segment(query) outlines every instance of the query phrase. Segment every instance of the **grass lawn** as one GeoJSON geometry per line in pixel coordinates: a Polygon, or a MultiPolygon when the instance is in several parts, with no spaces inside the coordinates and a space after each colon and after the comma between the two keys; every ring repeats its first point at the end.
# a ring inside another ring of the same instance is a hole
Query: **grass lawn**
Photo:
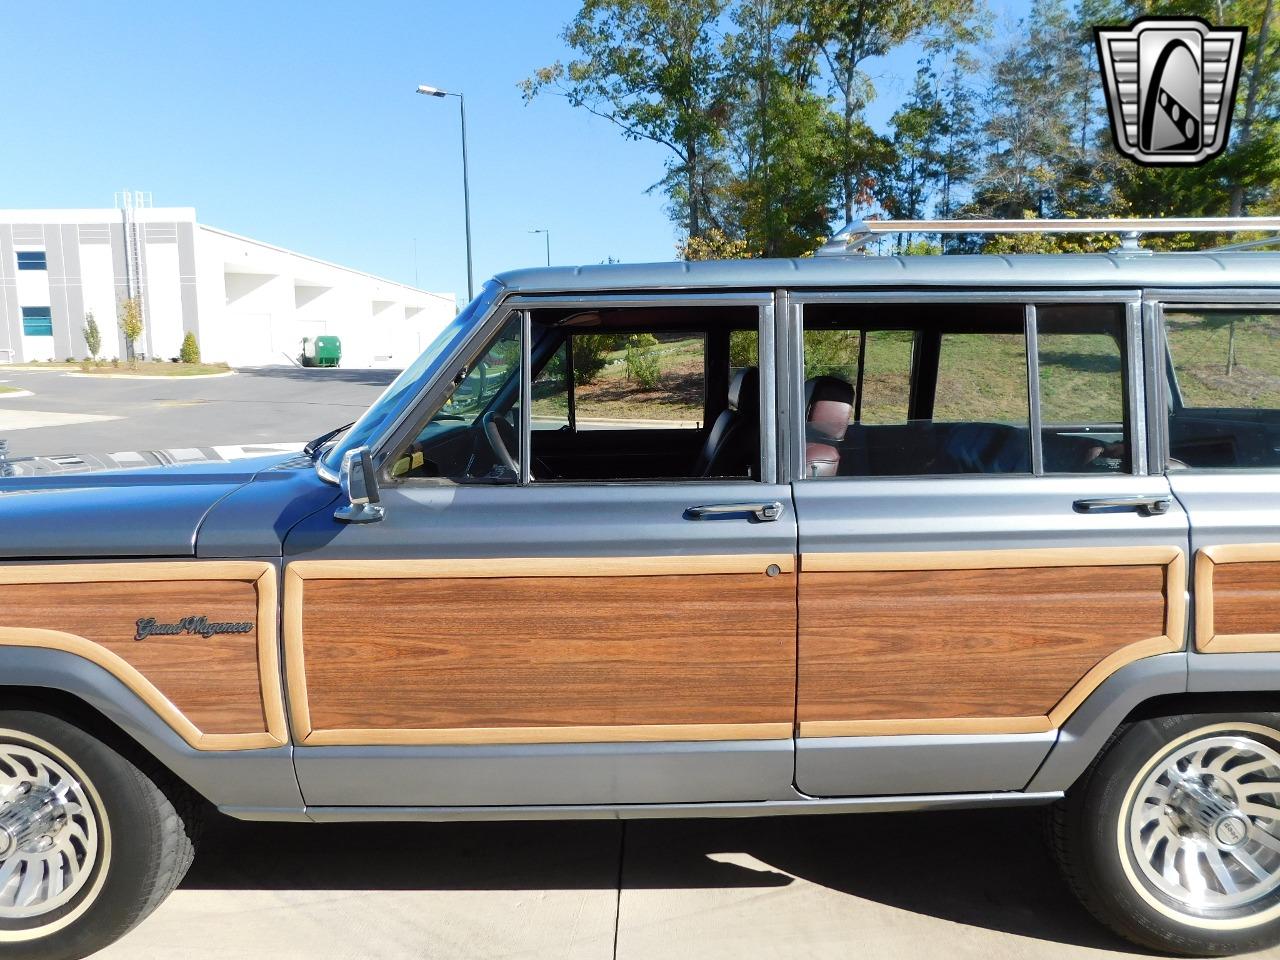
{"type": "Polygon", "coordinates": [[[108,361],[100,361],[96,363],[82,362],[48,362],[21,364],[13,369],[44,370],[61,370],[69,372],[106,375],[167,376],[177,377],[228,373],[232,368],[226,363],[196,363],[192,364],[157,361],[142,361],[132,364],[127,361],[120,361],[118,365],[108,361]]]}
{"type": "Polygon", "coordinates": [[[22,388],[12,387],[8,386],[0,385],[0,395],[7,393],[21,392],[22,388]]]}

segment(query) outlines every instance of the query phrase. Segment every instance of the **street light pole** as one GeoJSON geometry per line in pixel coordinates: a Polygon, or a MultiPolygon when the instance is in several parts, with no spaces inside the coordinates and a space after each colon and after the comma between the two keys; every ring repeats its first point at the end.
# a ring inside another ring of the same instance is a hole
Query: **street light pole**
{"type": "Polygon", "coordinates": [[[424,85],[419,85],[416,93],[441,98],[453,95],[458,98],[460,107],[463,178],[465,231],[468,295],[468,301],[474,298],[474,285],[471,220],[469,190],[469,170],[465,101],[462,93],[455,93],[424,85]]]}
{"type": "Polygon", "coordinates": [[[543,234],[545,239],[546,261],[547,266],[551,266],[550,241],[550,231],[546,228],[530,229],[529,234],[543,234]]]}

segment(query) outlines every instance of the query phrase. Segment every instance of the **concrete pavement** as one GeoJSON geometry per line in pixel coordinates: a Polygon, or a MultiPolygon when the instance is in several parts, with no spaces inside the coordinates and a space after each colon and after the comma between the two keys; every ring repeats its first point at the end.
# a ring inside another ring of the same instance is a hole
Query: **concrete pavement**
{"type": "Polygon", "coordinates": [[[795,958],[915,960],[996,960],[1138,956],[1089,917],[1066,890],[1040,841],[1036,810],[989,811],[705,821],[376,825],[267,825],[216,821],[186,882],[149,920],[101,956],[105,960],[255,960],[386,960],[474,958],[571,958],[575,960],[737,960],[795,958]]]}

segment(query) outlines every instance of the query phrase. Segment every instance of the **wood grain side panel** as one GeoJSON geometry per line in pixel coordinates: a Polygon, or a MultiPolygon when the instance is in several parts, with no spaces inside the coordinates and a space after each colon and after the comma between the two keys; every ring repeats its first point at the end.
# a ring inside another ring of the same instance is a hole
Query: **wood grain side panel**
{"type": "Polygon", "coordinates": [[[305,685],[309,730],[373,731],[520,728],[791,724],[794,710],[795,628],[795,576],[754,574],[471,578],[467,579],[288,579],[285,632],[301,629],[304,677],[291,677],[291,693],[305,685]],[[291,605],[299,624],[290,625],[291,605]]]}
{"type": "MultiPolygon", "coordinates": [[[[258,589],[252,580],[174,580],[133,582],[76,582],[0,583],[0,627],[35,628],[69,634],[101,646],[133,667],[202,733],[208,735],[265,733],[269,731],[260,674],[258,589]],[[204,616],[210,621],[255,623],[251,633],[211,636],[152,636],[136,642],[136,620],[147,616],[169,624],[190,616],[204,616]]],[[[272,723],[272,732],[283,734],[282,723],[272,723]]]]}
{"type": "Polygon", "coordinates": [[[1246,634],[1275,634],[1280,645],[1280,557],[1272,561],[1265,561],[1213,564],[1212,591],[1213,596],[1212,619],[1213,632],[1217,637],[1246,634]]]}
{"type": "Polygon", "coordinates": [[[1165,565],[1159,565],[827,572],[811,572],[806,562],[800,584],[799,722],[820,721],[867,721],[995,718],[1031,724],[1044,717],[1092,670],[1120,649],[1159,637],[1166,648],[1165,565]]]}

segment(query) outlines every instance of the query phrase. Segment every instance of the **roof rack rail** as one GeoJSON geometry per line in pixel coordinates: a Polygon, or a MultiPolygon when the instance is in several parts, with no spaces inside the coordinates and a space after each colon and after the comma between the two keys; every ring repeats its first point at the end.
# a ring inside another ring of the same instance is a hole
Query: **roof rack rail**
{"type": "MultiPolygon", "coordinates": [[[[994,234],[1017,233],[1052,234],[1109,232],[1121,234],[1121,252],[1141,252],[1137,240],[1147,233],[1218,233],[1244,231],[1264,231],[1280,233],[1280,217],[1183,217],[1177,218],[1004,219],[948,220],[855,220],[845,226],[817,251],[817,256],[840,256],[859,251],[870,241],[879,235],[909,233],[965,234],[994,234]]],[[[1266,238],[1217,249],[1247,249],[1276,242],[1279,238],[1266,238]]]]}

